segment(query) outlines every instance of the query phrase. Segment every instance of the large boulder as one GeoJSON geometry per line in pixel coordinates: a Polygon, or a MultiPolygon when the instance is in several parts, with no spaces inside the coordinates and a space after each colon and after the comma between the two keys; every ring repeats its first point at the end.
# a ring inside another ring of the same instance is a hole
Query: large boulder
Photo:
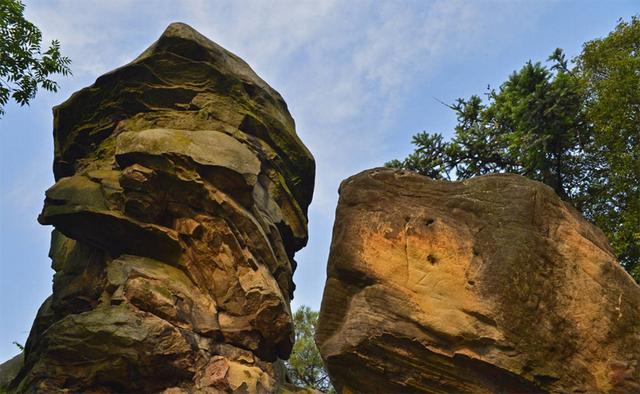
{"type": "Polygon", "coordinates": [[[524,392],[621,393],[640,392],[640,288],[619,265],[603,234],[545,185],[516,175],[489,175],[458,182],[435,181],[414,173],[389,169],[373,169],[353,176],[342,183],[316,340],[333,382],[339,392],[391,393],[396,392],[466,393],[524,392]]]}
{"type": "Polygon", "coordinates": [[[307,209],[312,197],[315,167],[313,158],[297,136],[293,120],[282,97],[254,73],[246,63],[186,25],[172,23],[155,43],[132,62],[98,78],[92,86],[80,90],[54,110],[55,184],[46,193],[45,206],[39,218],[40,223],[54,226],[50,254],[54,271],[53,294],[40,308],[26,345],[24,366],[12,384],[14,390],[33,392],[274,392],[285,386],[282,361],[292,350],[293,332],[290,302],[293,296],[294,254],[307,243],[307,209]]]}

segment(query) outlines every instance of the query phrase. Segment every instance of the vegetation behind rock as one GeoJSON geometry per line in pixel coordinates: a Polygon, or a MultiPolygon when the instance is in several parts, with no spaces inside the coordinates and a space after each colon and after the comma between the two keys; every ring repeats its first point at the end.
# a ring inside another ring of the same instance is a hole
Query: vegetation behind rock
{"type": "Polygon", "coordinates": [[[436,179],[463,179],[495,172],[517,173],[550,185],[564,199],[570,202],[605,232],[623,267],[640,283],[640,20],[636,15],[628,22],[620,20],[615,30],[605,38],[592,40],[586,43],[581,54],[573,60],[574,67],[570,67],[561,49],[556,49],[549,58],[550,65],[529,62],[512,74],[497,90],[489,89],[484,99],[475,94],[468,99],[459,99],[449,107],[456,113],[458,121],[451,141],[445,141],[442,134],[422,132],[413,136],[414,152],[404,159],[388,162],[387,166],[412,170],[436,179]]]}

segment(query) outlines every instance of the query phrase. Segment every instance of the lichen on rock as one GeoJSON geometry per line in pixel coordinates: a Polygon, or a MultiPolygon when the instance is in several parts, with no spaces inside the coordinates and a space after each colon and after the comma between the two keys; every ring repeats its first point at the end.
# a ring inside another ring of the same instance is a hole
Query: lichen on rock
{"type": "Polygon", "coordinates": [[[54,109],[55,183],[47,192],[39,223],[54,226],[50,255],[55,272],[52,296],[41,306],[27,342],[24,365],[10,387],[21,392],[237,392],[273,392],[284,389],[282,360],[292,351],[293,329],[289,303],[293,295],[294,254],[307,243],[307,210],[313,191],[315,161],[295,132],[294,122],[282,97],[253,72],[245,62],[182,23],[171,24],[155,43],[132,62],[98,78],[93,85],[79,91],[54,109]]]}

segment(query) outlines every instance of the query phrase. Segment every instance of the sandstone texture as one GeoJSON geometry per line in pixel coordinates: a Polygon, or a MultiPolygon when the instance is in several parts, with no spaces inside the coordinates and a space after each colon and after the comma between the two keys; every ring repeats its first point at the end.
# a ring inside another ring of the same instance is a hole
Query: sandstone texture
{"type": "Polygon", "coordinates": [[[640,393],[640,288],[618,264],[603,234],[543,184],[515,175],[488,175],[460,182],[437,181],[409,172],[382,168],[369,170],[345,180],[341,185],[325,288],[316,340],[338,392],[391,393],[427,392],[434,393],[640,393]]]}
{"type": "Polygon", "coordinates": [[[245,62],[182,23],[171,24],[156,42],[132,62],[98,78],[92,86],[82,89],[54,109],[55,183],[47,192],[39,223],[54,226],[50,255],[54,271],[53,294],[40,308],[26,346],[24,366],[10,388],[19,392],[235,392],[262,393],[285,391],[282,359],[288,358],[294,337],[289,303],[293,295],[294,254],[307,243],[307,209],[312,197],[315,167],[313,158],[297,136],[293,120],[282,97],[255,74],[245,62]]]}

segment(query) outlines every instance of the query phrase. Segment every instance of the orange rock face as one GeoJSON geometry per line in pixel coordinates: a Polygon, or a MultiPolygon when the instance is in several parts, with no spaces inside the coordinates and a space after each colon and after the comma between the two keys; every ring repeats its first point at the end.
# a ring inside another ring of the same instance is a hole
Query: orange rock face
{"type": "Polygon", "coordinates": [[[342,183],[316,340],[336,389],[343,392],[388,393],[392,392],[477,393],[512,392],[640,392],[640,288],[618,264],[603,234],[545,185],[516,175],[490,175],[459,182],[435,181],[413,173],[387,169],[373,169],[351,177],[342,183]]]}
{"type": "Polygon", "coordinates": [[[55,185],[47,191],[40,223],[54,226],[50,254],[55,272],[52,295],[41,307],[26,345],[25,362],[12,387],[18,391],[35,392],[275,392],[281,388],[284,372],[281,359],[287,358],[292,348],[293,330],[289,303],[293,295],[294,254],[307,242],[307,209],[313,192],[314,159],[296,135],[294,123],[281,96],[254,73],[246,63],[184,24],[171,24],[160,39],[134,61],[97,79],[94,85],[80,91],[54,109],[55,185]]]}

